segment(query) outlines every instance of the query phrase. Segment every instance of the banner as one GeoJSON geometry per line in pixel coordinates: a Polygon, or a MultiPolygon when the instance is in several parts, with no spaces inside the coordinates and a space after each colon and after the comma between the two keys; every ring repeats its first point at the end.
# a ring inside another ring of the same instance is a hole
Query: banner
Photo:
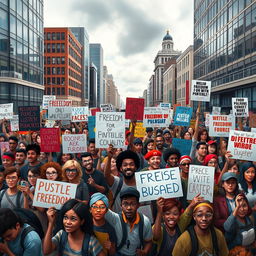
{"type": "Polygon", "coordinates": [[[192,145],[192,140],[181,139],[177,138],[173,138],[172,141],[172,147],[178,149],[180,152],[182,157],[182,155],[190,155],[190,153],[192,145]]]}
{"type": "Polygon", "coordinates": [[[241,160],[254,161],[256,158],[256,133],[231,130],[229,136],[228,148],[227,150],[231,153],[233,157],[231,158],[241,160]]]}
{"type": "MultiPolygon", "coordinates": [[[[137,122],[135,128],[134,133],[134,137],[141,138],[143,138],[145,136],[146,132],[146,128],[144,127],[143,126],[143,122],[137,122]]],[[[130,132],[132,128],[132,124],[130,124],[130,132]]]]}
{"type": "Polygon", "coordinates": [[[70,134],[66,135],[62,135],[62,146],[63,152],[64,154],[73,153],[83,153],[87,151],[87,139],[85,134],[70,134]]]}
{"type": "Polygon", "coordinates": [[[49,103],[49,101],[53,101],[56,100],[56,96],[54,95],[43,95],[42,109],[48,109],[49,103]]]}
{"type": "Polygon", "coordinates": [[[232,98],[232,107],[233,115],[235,115],[237,117],[247,117],[249,116],[248,103],[248,98],[232,98]]]}
{"type": "Polygon", "coordinates": [[[211,87],[211,81],[204,81],[196,80],[192,80],[191,89],[191,100],[194,101],[199,101],[208,102],[210,101],[211,87]]]}
{"type": "Polygon", "coordinates": [[[89,137],[90,139],[95,138],[95,134],[96,120],[96,116],[89,116],[88,119],[88,125],[89,137]]]}
{"type": "Polygon", "coordinates": [[[140,202],[156,200],[160,197],[169,198],[173,198],[182,197],[183,195],[179,167],[174,167],[176,168],[171,168],[145,171],[141,172],[135,172],[136,185],[137,189],[140,193],[140,202]]]}
{"type": "Polygon", "coordinates": [[[113,112],[114,110],[113,105],[111,104],[100,104],[101,112],[113,112]]]}
{"type": "Polygon", "coordinates": [[[169,103],[160,103],[159,107],[163,108],[167,108],[170,109],[171,108],[171,104],[169,103]]]}
{"type": "Polygon", "coordinates": [[[147,107],[143,109],[145,110],[144,111],[143,126],[146,127],[168,127],[170,123],[170,116],[169,109],[165,108],[153,107],[147,107]]]}
{"type": "Polygon", "coordinates": [[[123,112],[97,112],[96,115],[96,130],[95,134],[96,144],[96,148],[108,148],[109,144],[111,144],[116,148],[123,148],[125,145],[125,113],[123,112]]]}
{"type": "Polygon", "coordinates": [[[54,207],[59,210],[65,202],[71,199],[75,199],[77,187],[77,184],[74,184],[65,182],[53,181],[45,179],[37,179],[34,196],[33,202],[33,206],[35,207],[39,207],[46,208],[54,207]]]}
{"type": "Polygon", "coordinates": [[[60,132],[59,128],[42,128],[40,129],[41,145],[41,151],[44,152],[60,152],[60,132]]]}
{"type": "Polygon", "coordinates": [[[145,103],[143,98],[126,98],[126,104],[125,119],[135,120],[140,121],[138,120],[143,120],[144,106],[145,103]]]}
{"type": "Polygon", "coordinates": [[[209,115],[209,135],[213,137],[228,137],[229,135],[230,130],[234,130],[235,128],[235,117],[232,115],[209,115]]]}
{"type": "Polygon", "coordinates": [[[221,111],[221,107],[217,107],[213,106],[212,109],[212,114],[215,115],[220,115],[221,111]]]}
{"type": "Polygon", "coordinates": [[[15,131],[19,131],[19,119],[18,115],[13,115],[13,117],[14,118],[10,119],[10,127],[12,132],[15,131]]]}
{"type": "Polygon", "coordinates": [[[40,129],[40,107],[38,106],[26,106],[22,107],[18,107],[19,125],[19,131],[39,131],[40,129]]]}
{"type": "Polygon", "coordinates": [[[12,119],[13,115],[13,103],[9,103],[5,104],[0,104],[0,119],[12,119]]]}
{"type": "Polygon", "coordinates": [[[54,101],[49,101],[48,112],[48,119],[51,120],[65,120],[69,121],[71,120],[72,110],[72,100],[52,100],[54,101]]]}
{"type": "Polygon", "coordinates": [[[72,117],[71,121],[74,122],[81,122],[88,121],[89,110],[88,107],[73,107],[72,110],[72,117]]]}
{"type": "Polygon", "coordinates": [[[187,191],[187,200],[191,200],[197,195],[200,193],[200,196],[204,197],[204,199],[213,202],[214,181],[214,177],[215,169],[214,167],[203,166],[195,165],[190,165],[189,170],[188,188],[187,191]]]}
{"type": "Polygon", "coordinates": [[[190,122],[192,115],[192,108],[188,107],[184,107],[178,106],[176,109],[174,120],[174,125],[179,126],[190,126],[190,122]]]}

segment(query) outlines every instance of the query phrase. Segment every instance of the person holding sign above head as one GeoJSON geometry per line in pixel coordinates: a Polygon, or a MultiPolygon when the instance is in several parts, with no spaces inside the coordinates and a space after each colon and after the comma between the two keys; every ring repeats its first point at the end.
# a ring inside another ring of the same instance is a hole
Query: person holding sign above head
{"type": "Polygon", "coordinates": [[[213,227],[213,216],[214,214],[212,205],[207,201],[198,203],[194,208],[193,213],[193,218],[195,222],[195,225],[188,228],[188,230],[181,234],[176,243],[173,250],[172,256],[176,256],[203,255],[209,255],[228,256],[228,250],[226,242],[224,236],[220,230],[213,227]]]}
{"type": "Polygon", "coordinates": [[[153,150],[149,152],[143,157],[148,161],[148,165],[150,166],[144,168],[140,171],[155,170],[160,169],[161,161],[161,157],[162,155],[160,151],[156,150],[153,150]]]}

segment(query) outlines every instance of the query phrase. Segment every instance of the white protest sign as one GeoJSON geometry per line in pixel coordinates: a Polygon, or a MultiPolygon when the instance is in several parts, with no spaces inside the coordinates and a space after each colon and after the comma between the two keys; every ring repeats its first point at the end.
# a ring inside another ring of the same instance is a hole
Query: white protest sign
{"type": "Polygon", "coordinates": [[[232,154],[232,158],[241,160],[254,161],[256,158],[256,133],[250,132],[245,132],[241,131],[231,130],[229,136],[228,148],[227,150],[232,154]]]}
{"type": "Polygon", "coordinates": [[[43,95],[42,109],[48,109],[49,103],[49,101],[56,100],[56,96],[54,95],[43,95]]]}
{"type": "Polygon", "coordinates": [[[12,131],[19,131],[19,119],[18,115],[13,115],[13,117],[10,121],[11,132],[12,131]]]}
{"type": "Polygon", "coordinates": [[[195,165],[190,165],[189,170],[189,175],[187,193],[187,200],[192,200],[196,195],[200,194],[206,200],[213,202],[214,181],[214,177],[215,169],[214,167],[203,166],[195,165]]]}
{"type": "Polygon", "coordinates": [[[160,103],[159,107],[163,108],[167,108],[170,109],[171,108],[171,104],[169,103],[160,103]]]}
{"type": "Polygon", "coordinates": [[[12,119],[13,115],[13,103],[9,103],[5,104],[0,104],[0,119],[12,119]]]}
{"type": "Polygon", "coordinates": [[[100,104],[101,112],[113,112],[114,110],[113,105],[111,104],[100,104]]]}
{"type": "Polygon", "coordinates": [[[232,115],[210,115],[209,118],[209,135],[215,137],[228,137],[229,135],[230,130],[234,130],[235,128],[235,117],[232,115]]]}
{"type": "Polygon", "coordinates": [[[125,119],[125,128],[129,128],[130,120],[129,119],[125,119]]]}
{"type": "Polygon", "coordinates": [[[183,197],[182,184],[181,186],[180,172],[178,167],[174,168],[170,168],[154,170],[150,170],[141,172],[135,172],[136,185],[137,189],[140,193],[140,202],[155,200],[160,197],[169,198],[183,197]]]}
{"type": "Polygon", "coordinates": [[[72,100],[52,100],[54,101],[49,101],[48,112],[48,119],[51,120],[71,120],[72,110],[72,100]]]}
{"type": "Polygon", "coordinates": [[[89,108],[87,107],[73,107],[72,110],[72,122],[81,122],[88,121],[89,112],[89,108]]]}
{"type": "Polygon", "coordinates": [[[220,115],[221,111],[221,107],[217,107],[213,106],[212,109],[212,114],[215,115],[220,115]]]}
{"type": "Polygon", "coordinates": [[[168,108],[152,107],[146,107],[144,108],[143,125],[145,127],[168,127],[170,123],[170,113],[168,108]]]}
{"type": "Polygon", "coordinates": [[[96,130],[95,134],[96,148],[108,148],[109,144],[111,144],[116,148],[123,148],[125,145],[125,113],[123,112],[96,112],[96,130]]]}
{"type": "Polygon", "coordinates": [[[45,179],[37,179],[36,185],[33,202],[33,206],[38,207],[47,208],[51,207],[55,207],[56,209],[60,209],[65,202],[71,199],[74,199],[76,195],[77,185],[78,184],[74,184],[65,182],[53,181],[45,179]]]}
{"type": "Polygon", "coordinates": [[[194,101],[199,101],[208,102],[210,101],[211,87],[211,81],[204,81],[196,80],[192,80],[191,89],[191,100],[194,101]]]}
{"type": "Polygon", "coordinates": [[[237,117],[247,117],[249,116],[248,103],[248,98],[232,98],[232,108],[233,114],[237,117]]]}
{"type": "Polygon", "coordinates": [[[67,135],[62,135],[62,146],[63,152],[64,154],[69,153],[81,153],[86,152],[87,144],[87,139],[85,134],[69,134],[67,135]]]}

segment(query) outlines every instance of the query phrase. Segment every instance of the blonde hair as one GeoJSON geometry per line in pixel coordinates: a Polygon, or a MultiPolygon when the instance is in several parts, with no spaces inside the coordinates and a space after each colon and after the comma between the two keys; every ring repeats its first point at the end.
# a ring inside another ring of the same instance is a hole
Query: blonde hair
{"type": "Polygon", "coordinates": [[[78,161],[74,160],[69,160],[63,165],[62,169],[62,173],[63,179],[62,181],[64,181],[68,182],[68,179],[66,175],[66,169],[72,169],[70,168],[75,167],[75,169],[77,169],[78,173],[77,171],[77,176],[75,180],[78,183],[80,183],[81,180],[83,175],[82,170],[82,168],[78,161]]]}

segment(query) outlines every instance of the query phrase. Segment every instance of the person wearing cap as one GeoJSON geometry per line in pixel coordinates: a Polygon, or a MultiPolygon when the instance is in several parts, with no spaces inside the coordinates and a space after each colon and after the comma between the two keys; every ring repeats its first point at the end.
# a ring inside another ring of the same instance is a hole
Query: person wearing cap
{"type": "Polygon", "coordinates": [[[193,213],[193,218],[195,222],[195,225],[190,227],[188,230],[181,234],[176,243],[173,250],[172,256],[189,256],[193,251],[194,255],[209,255],[228,256],[228,250],[224,235],[222,233],[219,229],[213,227],[213,217],[214,213],[212,205],[207,201],[198,203],[194,208],[193,213]],[[198,242],[193,244],[191,241],[192,238],[198,242]],[[196,243],[198,246],[197,248],[195,247],[196,243]]]}
{"type": "Polygon", "coordinates": [[[126,187],[121,190],[120,194],[121,204],[121,212],[122,213],[118,214],[110,210],[106,213],[105,217],[108,222],[113,225],[118,235],[117,240],[117,251],[118,255],[123,256],[141,256],[148,255],[151,249],[152,245],[152,233],[151,224],[148,218],[144,215],[138,212],[138,209],[140,205],[139,201],[140,195],[139,191],[133,187],[126,187]],[[123,230],[124,227],[127,230],[123,230]]]}
{"type": "Polygon", "coordinates": [[[168,148],[170,149],[166,149],[163,154],[163,158],[166,163],[166,168],[174,167],[178,167],[179,163],[179,158],[180,160],[181,155],[178,149],[174,148],[168,148]]]}
{"type": "Polygon", "coordinates": [[[149,166],[144,168],[140,171],[155,170],[160,169],[161,159],[162,153],[160,151],[156,150],[153,150],[149,152],[144,156],[145,160],[147,160],[149,166]]]}
{"type": "Polygon", "coordinates": [[[116,251],[117,238],[115,230],[108,222],[105,218],[105,214],[107,213],[109,206],[109,202],[107,197],[103,194],[99,192],[96,193],[92,195],[89,203],[90,209],[90,213],[92,214],[93,222],[93,230],[96,237],[98,241],[99,241],[103,248],[104,253],[107,255],[115,255],[116,251]]]}
{"type": "Polygon", "coordinates": [[[163,132],[163,134],[165,145],[166,143],[169,147],[170,146],[172,142],[172,138],[171,133],[169,129],[165,129],[163,132]]]}
{"type": "Polygon", "coordinates": [[[214,225],[222,231],[224,232],[224,228],[223,225],[226,220],[230,214],[234,211],[235,207],[235,198],[238,193],[239,193],[238,184],[238,178],[236,174],[231,172],[227,172],[223,174],[222,179],[222,183],[221,185],[225,195],[221,194],[220,194],[214,197],[213,203],[215,216],[214,223],[214,225]]]}
{"type": "Polygon", "coordinates": [[[215,154],[209,154],[207,155],[206,155],[204,159],[204,163],[203,163],[205,166],[214,167],[215,171],[214,174],[214,178],[215,184],[218,184],[220,174],[221,174],[218,164],[218,156],[215,154]]]}
{"type": "Polygon", "coordinates": [[[204,159],[208,152],[207,149],[207,143],[205,142],[200,142],[196,144],[196,154],[194,154],[192,147],[191,150],[190,156],[192,159],[192,164],[197,165],[203,165],[204,163],[204,159]]]}
{"type": "Polygon", "coordinates": [[[208,153],[211,154],[217,154],[217,141],[211,140],[210,139],[207,143],[208,147],[208,153]]]}

